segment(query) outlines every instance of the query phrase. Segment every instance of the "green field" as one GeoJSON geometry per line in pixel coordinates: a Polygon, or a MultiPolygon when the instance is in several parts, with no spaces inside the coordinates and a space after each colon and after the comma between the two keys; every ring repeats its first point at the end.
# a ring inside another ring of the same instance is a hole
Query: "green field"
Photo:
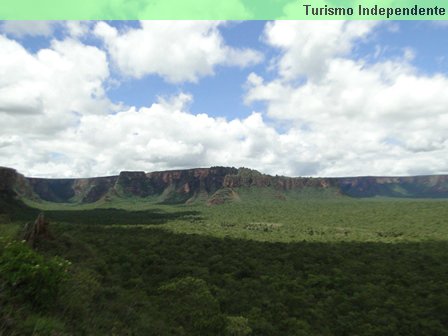
{"type": "Polygon", "coordinates": [[[7,216],[0,217],[0,328],[0,335],[448,335],[448,200],[355,199],[336,195],[330,191],[305,191],[278,198],[272,189],[239,189],[240,199],[217,206],[207,206],[200,202],[192,205],[165,205],[139,198],[118,199],[87,205],[26,202],[35,208],[13,207],[7,216]],[[20,231],[24,223],[33,219],[40,210],[44,210],[54,239],[40,241],[36,253],[20,242],[12,243],[13,239],[20,239],[20,231]]]}

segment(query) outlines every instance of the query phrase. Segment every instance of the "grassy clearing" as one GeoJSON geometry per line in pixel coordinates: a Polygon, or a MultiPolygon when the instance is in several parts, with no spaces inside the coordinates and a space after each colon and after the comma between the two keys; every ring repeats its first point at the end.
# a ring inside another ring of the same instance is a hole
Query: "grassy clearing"
{"type": "Polygon", "coordinates": [[[241,200],[214,206],[207,206],[203,204],[183,205],[166,205],[142,198],[121,199],[117,198],[112,201],[81,205],[71,204],[39,203],[28,202],[29,205],[37,206],[57,221],[85,223],[132,224],[148,225],[164,224],[164,228],[179,233],[205,234],[215,237],[228,237],[277,242],[313,241],[325,242],[342,241],[379,242],[393,242],[435,240],[448,240],[448,200],[389,199],[385,198],[365,199],[355,199],[336,195],[331,191],[318,191],[308,190],[303,193],[289,194],[286,199],[277,198],[274,190],[243,189],[238,191],[241,200]]]}
{"type": "Polygon", "coordinates": [[[203,219],[192,223],[179,220],[167,223],[166,227],[176,232],[206,234],[217,237],[227,237],[252,239],[261,241],[284,242],[309,241],[327,242],[342,241],[379,242],[391,242],[437,240],[446,240],[448,236],[448,201],[426,201],[410,200],[406,201],[376,200],[362,200],[344,199],[337,201],[333,200],[329,201],[309,200],[305,202],[289,201],[278,201],[267,204],[246,204],[242,203],[226,204],[215,207],[200,207],[194,208],[203,215],[203,219]]]}

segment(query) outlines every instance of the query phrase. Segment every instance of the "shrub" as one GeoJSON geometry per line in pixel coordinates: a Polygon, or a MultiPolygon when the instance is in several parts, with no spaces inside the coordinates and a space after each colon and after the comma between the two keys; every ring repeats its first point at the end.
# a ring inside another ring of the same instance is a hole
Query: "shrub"
{"type": "Polygon", "coordinates": [[[52,304],[57,296],[60,283],[66,276],[67,270],[70,263],[62,258],[54,257],[48,259],[34,251],[24,242],[13,241],[5,244],[0,250],[0,281],[1,285],[7,293],[7,296],[12,300],[17,300],[21,302],[29,303],[34,306],[42,307],[46,307],[52,304]]]}
{"type": "Polygon", "coordinates": [[[249,328],[249,323],[248,319],[242,316],[228,316],[227,319],[226,331],[226,335],[231,336],[244,336],[249,335],[252,331],[250,327],[249,328]]]}
{"type": "Polygon", "coordinates": [[[225,321],[223,316],[220,311],[219,303],[213,296],[210,291],[207,284],[204,280],[192,277],[185,277],[176,279],[164,285],[159,288],[163,304],[162,309],[166,310],[165,312],[171,321],[175,321],[184,330],[191,334],[200,335],[220,335],[224,329],[225,321]]]}
{"type": "Polygon", "coordinates": [[[59,295],[58,299],[59,305],[59,309],[64,312],[64,315],[68,315],[73,318],[84,320],[89,313],[91,304],[100,288],[100,285],[97,279],[97,275],[94,271],[77,267],[72,267],[70,270],[69,275],[65,281],[63,281],[59,289],[59,295]]]}

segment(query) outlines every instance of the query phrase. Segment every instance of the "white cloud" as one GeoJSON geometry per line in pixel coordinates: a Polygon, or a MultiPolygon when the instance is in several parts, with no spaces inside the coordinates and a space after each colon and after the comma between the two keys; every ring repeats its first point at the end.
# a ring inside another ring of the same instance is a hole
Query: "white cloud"
{"type": "Polygon", "coordinates": [[[301,75],[306,76],[310,79],[316,79],[326,72],[329,60],[335,57],[346,55],[351,52],[356,42],[367,37],[372,28],[378,24],[374,21],[277,21],[266,24],[265,39],[267,43],[282,50],[283,52],[277,64],[280,75],[287,79],[294,78],[301,75]]]}
{"type": "Polygon", "coordinates": [[[89,33],[90,29],[92,25],[92,21],[66,21],[65,23],[65,27],[68,34],[74,38],[79,38],[84,36],[89,33]]]}
{"type": "MultiPolygon", "coordinates": [[[[425,75],[412,64],[419,50],[405,49],[400,57],[375,62],[375,57],[360,58],[353,56],[360,41],[368,41],[375,33],[375,24],[363,22],[281,22],[267,23],[263,40],[279,52],[272,61],[274,72],[249,74],[246,85],[245,103],[265,102],[266,111],[253,112],[246,118],[229,120],[204,114],[191,114],[190,109],[194,104],[192,95],[182,93],[139,109],[131,107],[119,109],[109,101],[104,88],[110,76],[106,52],[97,47],[84,45],[72,37],[61,41],[54,40],[49,48],[32,53],[13,40],[0,35],[0,165],[11,166],[28,175],[65,176],[92,176],[116,174],[121,170],[156,170],[218,165],[251,167],[267,173],[310,176],[395,175],[431,173],[448,173],[448,96],[448,77],[442,74],[425,75]]],[[[220,34],[218,22],[143,22],[141,28],[120,31],[105,23],[96,24],[95,33],[103,39],[111,58],[124,74],[137,77],[156,73],[171,82],[195,81],[213,72],[218,65],[245,66],[257,61],[258,54],[250,50],[236,50],[227,45],[220,34]]],[[[75,23],[71,35],[80,37],[89,31],[77,28],[75,23]]],[[[376,39],[373,45],[383,46],[376,39]]]]}
{"type": "Polygon", "coordinates": [[[156,74],[171,82],[181,82],[186,81],[195,82],[201,77],[212,75],[217,65],[239,66],[243,67],[255,64],[262,60],[261,54],[251,49],[236,49],[226,45],[218,29],[222,22],[215,21],[141,21],[141,28],[131,29],[121,32],[104,22],[97,23],[94,34],[103,39],[112,59],[119,69],[126,75],[138,78],[151,74],[156,74]]]}
{"type": "Polygon", "coordinates": [[[448,78],[442,74],[430,76],[422,75],[412,64],[414,53],[405,48],[402,58],[370,64],[362,60],[351,59],[349,52],[358,37],[367,37],[373,26],[354,35],[346,34],[353,30],[352,23],[321,23],[307,22],[303,30],[300,23],[277,22],[266,25],[267,42],[282,50],[278,62],[278,77],[268,82],[254,72],[247,79],[248,90],[245,98],[247,103],[262,101],[266,103],[268,115],[274,120],[289,122],[291,132],[296,131],[295,136],[308,146],[303,148],[302,156],[313,153],[320,168],[314,173],[325,176],[348,175],[380,175],[448,172],[448,136],[446,132],[448,125],[448,96],[443,92],[448,92],[448,78]],[[280,31],[288,37],[282,39],[280,31]],[[297,82],[303,75],[305,80],[297,82]]]}
{"type": "Polygon", "coordinates": [[[49,36],[53,33],[55,26],[59,21],[2,21],[0,27],[0,31],[8,35],[17,37],[32,36],[49,36]]]}
{"type": "Polygon", "coordinates": [[[264,123],[260,114],[254,113],[246,119],[241,120],[237,119],[229,121],[221,118],[212,118],[205,114],[193,115],[186,110],[186,105],[192,100],[190,95],[181,94],[168,101],[166,100],[153,104],[150,108],[132,109],[114,115],[104,116],[85,116],[73,136],[83,140],[99,153],[95,170],[117,173],[117,169],[142,169],[148,171],[157,169],[182,168],[217,165],[246,165],[250,162],[254,163],[265,156],[278,136],[275,131],[264,123]],[[98,132],[100,126],[102,131],[98,132]]]}
{"type": "Polygon", "coordinates": [[[271,172],[290,172],[285,164],[290,159],[275,148],[279,142],[289,143],[287,137],[280,135],[265,123],[260,113],[253,113],[247,118],[228,121],[222,118],[214,118],[204,114],[195,115],[188,112],[187,107],[193,97],[189,95],[181,94],[171,99],[161,101],[146,108],[125,110],[116,114],[102,115],[84,115],[79,120],[79,124],[65,129],[65,132],[53,138],[36,139],[30,148],[31,134],[20,137],[12,135],[0,135],[0,157],[7,157],[9,165],[13,164],[15,168],[29,175],[72,176],[91,176],[116,174],[121,170],[143,170],[148,171],[164,169],[186,168],[217,165],[258,167],[262,161],[262,168],[271,172]]]}
{"type": "MultiPolygon", "coordinates": [[[[86,45],[75,39],[67,38],[63,41],[53,40],[50,47],[34,53],[29,52],[19,42],[0,35],[0,121],[2,129],[0,136],[0,164],[13,167],[29,175],[64,176],[89,176],[116,173],[123,169],[140,169],[144,170],[241,163],[253,160],[252,150],[259,153],[262,147],[251,134],[260,134],[259,126],[266,128],[260,115],[256,114],[244,120],[227,121],[220,118],[212,118],[205,114],[197,115],[189,114],[187,107],[193,97],[183,94],[170,99],[161,100],[150,107],[138,110],[131,108],[118,113],[107,97],[104,86],[109,77],[109,71],[106,53],[98,48],[86,45]]],[[[216,64],[230,64],[242,67],[257,60],[259,55],[249,50],[236,50],[225,45],[217,29],[218,23],[185,23],[184,27],[198,30],[190,34],[189,42],[200,46],[197,57],[195,49],[191,46],[188,61],[194,67],[190,75],[187,68],[183,75],[193,79],[200,75],[202,65],[211,71],[216,64]]],[[[86,32],[74,24],[71,35],[78,36],[86,32]]],[[[114,29],[105,24],[97,27],[103,27],[114,35],[114,29]]],[[[178,26],[169,36],[173,37],[180,31],[178,26]]],[[[267,133],[275,135],[275,131],[270,129],[267,133]]]]}
{"type": "Polygon", "coordinates": [[[3,135],[37,131],[44,134],[64,131],[65,127],[77,122],[78,115],[104,113],[110,110],[111,105],[102,86],[109,75],[108,65],[105,53],[95,47],[84,45],[74,40],[52,41],[51,48],[39,50],[36,54],[29,53],[18,43],[0,35],[0,119],[2,123],[2,131],[3,135]]]}

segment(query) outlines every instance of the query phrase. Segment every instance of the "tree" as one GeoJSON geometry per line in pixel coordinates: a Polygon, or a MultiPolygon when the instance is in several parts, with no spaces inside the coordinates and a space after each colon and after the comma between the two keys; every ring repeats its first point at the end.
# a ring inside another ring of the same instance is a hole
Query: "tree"
{"type": "Polygon", "coordinates": [[[169,321],[182,327],[188,334],[203,335],[219,335],[223,334],[225,323],[224,316],[221,314],[219,304],[210,291],[207,284],[204,280],[192,277],[184,277],[172,281],[164,285],[159,288],[160,297],[162,300],[160,307],[165,313],[169,321]]]}
{"type": "Polygon", "coordinates": [[[228,316],[227,319],[226,331],[226,335],[231,336],[244,336],[249,335],[252,331],[249,325],[248,319],[242,316],[228,316]]]}

